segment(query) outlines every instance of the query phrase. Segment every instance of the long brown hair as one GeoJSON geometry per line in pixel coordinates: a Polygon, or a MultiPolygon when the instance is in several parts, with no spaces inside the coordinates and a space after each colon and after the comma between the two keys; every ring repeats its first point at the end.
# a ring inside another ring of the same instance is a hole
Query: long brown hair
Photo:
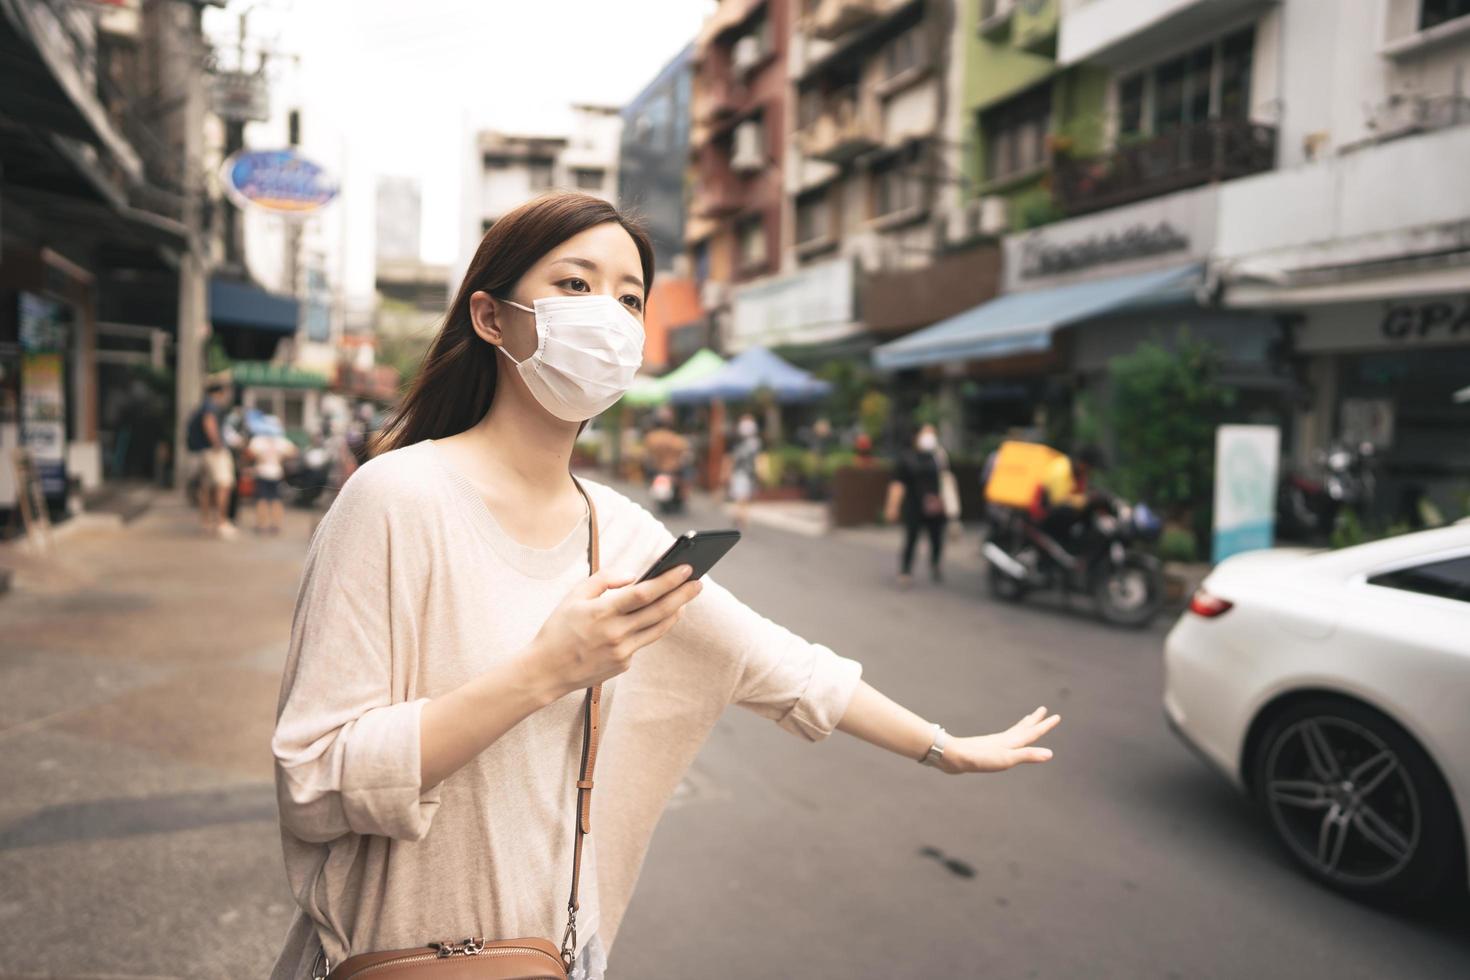
{"type": "Polygon", "coordinates": [[[421,441],[455,434],[476,425],[489,409],[497,387],[498,363],[494,347],[475,334],[470,315],[470,296],[480,290],[502,300],[526,272],[549,251],[574,236],[603,223],[616,222],[632,237],[641,259],[646,298],[654,282],[654,253],[650,238],[637,221],[604,200],[581,193],[553,193],[525,203],[497,221],[484,235],[411,390],[391,414],[372,442],[374,455],[421,441]]]}

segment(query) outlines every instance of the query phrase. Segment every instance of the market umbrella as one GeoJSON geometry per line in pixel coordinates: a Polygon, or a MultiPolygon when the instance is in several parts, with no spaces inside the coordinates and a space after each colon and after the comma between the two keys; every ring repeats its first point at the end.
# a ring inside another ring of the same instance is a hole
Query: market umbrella
{"type": "Polygon", "coordinates": [[[726,365],[726,360],[710,349],[703,347],[675,370],[661,377],[639,379],[624,397],[624,403],[637,408],[645,408],[663,404],[669,400],[668,390],[672,385],[700,380],[718,371],[726,365]]]}
{"type": "Polygon", "coordinates": [[[754,347],[733,358],[720,370],[698,380],[668,386],[668,396],[673,403],[678,404],[747,400],[762,389],[770,390],[777,402],[784,403],[816,401],[826,396],[831,392],[831,385],[790,364],[764,347],[754,347]]]}

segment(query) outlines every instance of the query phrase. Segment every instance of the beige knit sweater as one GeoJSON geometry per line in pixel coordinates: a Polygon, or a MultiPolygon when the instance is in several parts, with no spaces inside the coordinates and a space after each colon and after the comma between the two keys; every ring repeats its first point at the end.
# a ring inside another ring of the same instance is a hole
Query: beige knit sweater
{"type": "MultiPolygon", "coordinates": [[[[420,792],[420,713],[425,701],[456,688],[496,661],[524,649],[557,603],[586,575],[586,520],[550,550],[525,547],[505,533],[478,492],[428,440],[374,458],[350,478],[312,537],[297,601],[273,742],[286,869],[299,909],[272,975],[273,980],[307,979],[320,942],[334,964],[354,953],[474,936],[562,938],[571,873],[576,769],[580,758],[582,692],[575,692],[530,716],[439,786],[420,792]]],[[[741,704],[811,742],[832,732],[858,686],[861,667],[766,620],[707,578],[705,588],[668,636],[636,653],[631,670],[604,685],[604,723],[578,921],[581,943],[597,932],[610,950],[660,814],[726,704],[741,704]]],[[[583,480],[597,510],[603,566],[640,573],[673,539],[651,514],[605,485],[583,480]]]]}

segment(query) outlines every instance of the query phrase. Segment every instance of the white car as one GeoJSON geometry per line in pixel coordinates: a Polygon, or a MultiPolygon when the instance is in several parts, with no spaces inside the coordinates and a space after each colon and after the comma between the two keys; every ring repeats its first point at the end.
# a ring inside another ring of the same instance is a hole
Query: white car
{"type": "Polygon", "coordinates": [[[1318,880],[1360,898],[1401,903],[1418,901],[1466,883],[1466,841],[1470,836],[1470,524],[1453,525],[1331,552],[1278,549],[1244,554],[1224,561],[1209,575],[1166,640],[1164,707],[1171,728],[1261,804],[1288,851],[1318,880]]]}

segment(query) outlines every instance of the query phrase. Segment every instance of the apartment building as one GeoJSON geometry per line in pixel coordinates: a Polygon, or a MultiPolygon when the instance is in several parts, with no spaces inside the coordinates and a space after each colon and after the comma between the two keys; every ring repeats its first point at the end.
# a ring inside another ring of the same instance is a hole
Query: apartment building
{"type": "Polygon", "coordinates": [[[1450,510],[1470,487],[1469,407],[1454,399],[1470,375],[1470,187],[1462,176],[1470,145],[1470,7],[1458,0],[1362,0],[1348,17],[1336,0],[975,0],[962,7],[969,198],[963,221],[980,231],[1002,234],[1005,273],[1001,298],[877,350],[874,362],[891,371],[963,371],[1014,396],[967,405],[967,427],[985,429],[1073,406],[1082,390],[1105,396],[1107,361],[1152,338],[1171,344],[1185,332],[1223,351],[1242,417],[1277,423],[1297,465],[1333,441],[1373,442],[1379,451],[1381,516],[1396,517],[1407,502],[1426,496],[1450,510]]]}
{"type": "Polygon", "coordinates": [[[1287,329],[1279,317],[1262,311],[1226,308],[1217,301],[1209,270],[1216,250],[1222,188],[1237,179],[1276,169],[1279,101],[1280,5],[1240,0],[1130,3],[1126,0],[975,0],[964,5],[960,28],[965,49],[962,107],[969,195],[958,221],[970,230],[1001,236],[1004,272],[1001,297],[878,350],[874,362],[890,371],[944,371],[969,378],[959,408],[968,431],[995,432],[1028,423],[1058,433],[1087,392],[1094,402],[1107,398],[1107,364],[1151,338],[1171,343],[1186,333],[1220,347],[1243,414],[1289,426],[1292,380],[1279,354],[1287,329]]]}
{"type": "Polygon", "coordinates": [[[473,134],[463,172],[460,246],[456,275],[463,273],[486,231],[502,216],[537,195],[555,190],[576,190],[616,202],[618,183],[617,171],[622,125],[621,110],[612,107],[581,104],[572,106],[572,124],[567,134],[514,134],[488,130],[473,134]]]}
{"type": "Polygon", "coordinates": [[[703,336],[684,341],[685,346],[724,346],[722,335],[730,330],[732,287],[772,274],[780,265],[784,200],[783,173],[788,94],[787,52],[790,40],[791,0],[722,0],[696,38],[689,146],[692,191],[684,235],[707,318],[703,336]]]}

